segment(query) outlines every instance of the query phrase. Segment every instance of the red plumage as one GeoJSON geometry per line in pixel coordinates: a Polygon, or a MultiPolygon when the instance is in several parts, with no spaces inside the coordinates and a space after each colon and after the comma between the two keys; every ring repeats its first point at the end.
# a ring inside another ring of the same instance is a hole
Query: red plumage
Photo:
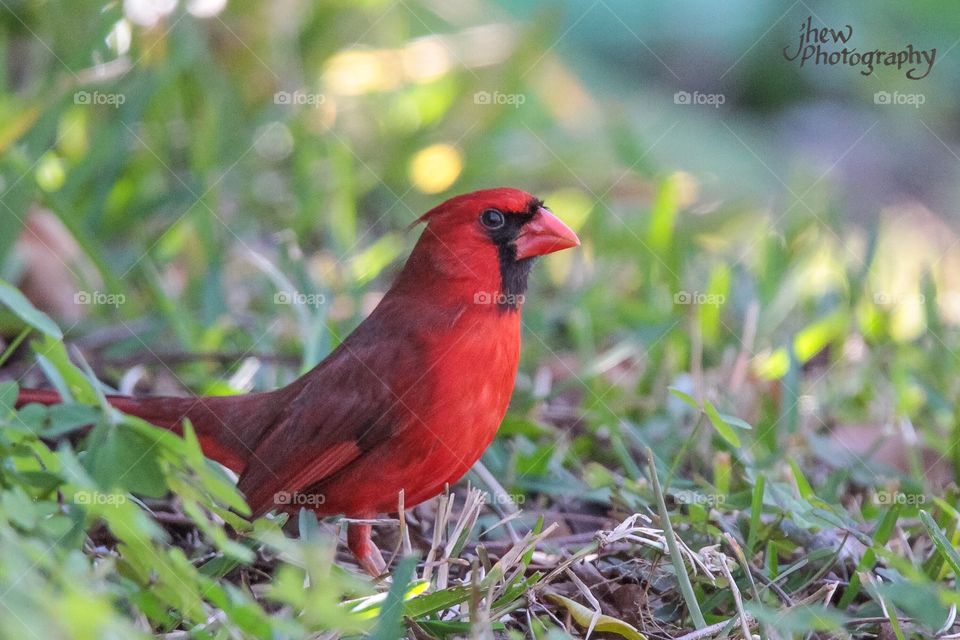
{"type": "MultiPolygon", "coordinates": [[[[240,474],[239,486],[256,515],[308,503],[320,515],[339,514],[362,518],[397,509],[399,491],[403,489],[407,508],[438,494],[446,484],[458,481],[482,454],[500,426],[513,390],[520,350],[520,317],[527,276],[533,257],[580,244],[575,235],[531,195],[515,189],[499,188],[462,195],[440,205],[420,218],[427,225],[398,278],[373,312],[320,364],[290,385],[275,391],[230,397],[154,398],[109,397],[114,407],[164,428],[179,431],[183,418],[191,419],[206,455],[240,474]],[[314,497],[306,501],[291,497],[308,494],[314,497]]],[[[350,527],[349,545],[368,572],[382,571],[383,559],[370,540],[370,526],[350,527]]],[[[60,398],[50,391],[22,390],[16,404],[55,404],[60,398]]]]}

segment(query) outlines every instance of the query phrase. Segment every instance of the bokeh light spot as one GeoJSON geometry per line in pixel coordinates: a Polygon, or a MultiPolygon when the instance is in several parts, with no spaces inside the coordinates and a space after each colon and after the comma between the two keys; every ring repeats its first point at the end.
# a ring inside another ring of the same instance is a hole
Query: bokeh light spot
{"type": "Polygon", "coordinates": [[[414,186],[423,193],[433,194],[445,191],[456,181],[463,169],[463,163],[461,153],[455,148],[449,144],[441,143],[429,146],[416,153],[411,160],[409,168],[410,179],[414,186]]]}
{"type": "Polygon", "coordinates": [[[36,179],[39,186],[44,190],[48,192],[53,192],[59,190],[63,185],[65,181],[66,173],[63,161],[58,155],[52,152],[48,152],[41,158],[36,171],[36,179]]]}

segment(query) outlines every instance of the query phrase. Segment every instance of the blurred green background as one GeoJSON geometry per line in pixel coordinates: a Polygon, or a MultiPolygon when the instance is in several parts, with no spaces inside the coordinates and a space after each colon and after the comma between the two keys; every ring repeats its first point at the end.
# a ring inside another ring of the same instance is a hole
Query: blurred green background
{"type": "MultiPolygon", "coordinates": [[[[957,141],[957,12],[935,2],[874,12],[872,5],[706,3],[642,5],[610,1],[555,3],[284,2],[274,5],[199,0],[191,3],[16,2],[2,12],[4,51],[0,242],[3,274],[63,321],[73,337],[108,331],[90,343],[109,357],[165,346],[165,351],[303,354],[303,367],[314,362],[372,306],[416,237],[404,227],[444,197],[478,188],[509,184],[537,193],[585,237],[582,252],[548,258],[527,311],[526,374],[553,351],[576,353],[576,366],[561,365],[560,376],[585,381],[621,366],[643,375],[623,401],[640,405],[681,371],[717,367],[739,350],[747,325],[751,371],[777,381],[821,354],[829,376],[849,376],[850,353],[881,360],[859,364],[875,373],[833,405],[861,411],[876,392],[892,399],[873,420],[925,412],[937,437],[951,427],[955,384],[937,367],[950,365],[960,311],[956,265],[957,141]],[[801,66],[784,58],[807,17],[824,26],[853,28],[852,44],[860,49],[937,48],[936,66],[923,80],[908,80],[903,70],[878,66],[870,78],[851,66],[801,66]],[[911,346],[935,349],[941,357],[916,371],[897,356],[911,346]],[[274,294],[287,290],[314,293],[324,304],[277,306],[274,294]],[[875,93],[922,95],[922,105],[878,104],[875,93]],[[683,304],[683,294],[722,296],[722,304],[683,304]],[[712,97],[713,104],[683,104],[677,92],[712,97]],[[862,345],[891,344],[879,353],[862,345]]],[[[181,373],[188,384],[231,390],[196,366],[181,373]]],[[[282,373],[262,366],[244,384],[270,387],[282,373]]]]}
{"type": "MultiPolygon", "coordinates": [[[[638,448],[651,445],[681,486],[748,500],[758,473],[790,483],[803,468],[822,500],[871,523],[884,512],[868,497],[880,487],[901,485],[930,498],[950,495],[960,467],[957,361],[960,315],[960,119],[960,9],[951,3],[790,2],[423,2],[416,0],[345,2],[187,0],[104,2],[3,1],[0,13],[0,274],[56,319],[106,382],[121,387],[132,363],[146,365],[135,377],[139,391],[233,393],[281,385],[322,358],[375,304],[418,235],[405,226],[447,196],[505,184],[533,192],[581,234],[583,249],[549,257],[537,268],[525,312],[523,363],[513,410],[485,462],[509,490],[550,504],[589,503],[583,510],[637,509],[637,498],[618,494],[618,478],[639,479],[638,448]],[[863,50],[937,49],[936,64],[926,78],[911,81],[902,69],[878,66],[869,78],[850,66],[803,66],[785,59],[809,16],[816,26],[853,29],[851,45],[863,50]],[[703,433],[668,390],[672,386],[752,424],[753,431],[703,433]],[[288,304],[290,291],[312,296],[310,304],[288,304]],[[196,353],[219,354],[210,361],[180,357],[196,353]]],[[[0,318],[8,344],[22,327],[10,313],[0,318]]],[[[38,371],[14,366],[26,384],[40,382],[38,371]]]]}

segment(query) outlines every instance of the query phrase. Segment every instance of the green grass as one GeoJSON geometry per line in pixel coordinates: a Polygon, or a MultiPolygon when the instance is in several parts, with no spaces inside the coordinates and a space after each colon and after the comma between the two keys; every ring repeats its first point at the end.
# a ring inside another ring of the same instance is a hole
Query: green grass
{"type": "Polygon", "coordinates": [[[772,205],[749,190],[718,188],[711,174],[649,154],[659,144],[611,88],[583,83],[549,45],[563,32],[552,17],[515,23],[501,60],[481,67],[433,33],[465,35],[473,19],[439,16],[423,4],[320,4],[275,25],[255,3],[235,2],[219,17],[199,20],[180,8],[155,30],[133,27],[127,71],[94,78],[92,64],[119,58],[103,40],[122,16],[120,3],[84,2],[56,12],[29,2],[4,11],[0,39],[8,63],[0,98],[0,277],[0,637],[77,638],[377,637],[581,637],[591,630],[628,638],[737,636],[747,630],[762,637],[924,637],[956,631],[958,519],[957,317],[952,238],[893,214],[863,228],[848,221],[834,187],[801,171],[782,182],[760,173],[784,198],[772,205]],[[533,190],[581,234],[583,249],[549,257],[537,266],[524,315],[523,361],[511,410],[481,469],[445,495],[376,527],[379,547],[395,552],[391,578],[375,581],[359,574],[338,539],[338,519],[245,520],[246,507],[226,471],[203,459],[195,437],[176,437],[104,407],[102,387],[227,394],[281,386],[327,354],[382,294],[417,234],[404,226],[447,195],[500,183],[533,190]],[[15,242],[32,207],[62,222],[66,244],[15,242]],[[17,386],[52,384],[75,401],[58,408],[11,410],[17,386]],[[415,65],[398,73],[418,37],[450,64],[434,77],[415,65]],[[478,105],[477,91],[525,96],[523,104],[478,105]],[[556,97],[582,95],[583,119],[569,119],[556,97]],[[77,103],[76,91],[123,97],[122,105],[77,103]],[[42,302],[23,280],[32,273],[58,303],[42,302]],[[311,295],[309,306],[278,303],[278,291],[311,295]],[[278,91],[316,97],[303,104],[277,103],[278,91]],[[882,436],[894,444],[892,456],[867,441],[882,436]]]}

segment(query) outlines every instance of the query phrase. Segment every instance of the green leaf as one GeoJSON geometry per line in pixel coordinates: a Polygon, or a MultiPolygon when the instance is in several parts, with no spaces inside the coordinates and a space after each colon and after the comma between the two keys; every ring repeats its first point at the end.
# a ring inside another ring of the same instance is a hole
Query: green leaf
{"type": "MultiPolygon", "coordinates": [[[[242,564],[237,558],[224,555],[218,555],[201,565],[198,569],[199,573],[205,576],[216,578],[221,578],[234,569],[242,564]]],[[[245,540],[240,543],[249,546],[251,541],[245,540]]]]}
{"type": "Polygon", "coordinates": [[[597,632],[612,633],[631,640],[646,640],[646,637],[630,624],[608,615],[598,613],[571,599],[555,593],[545,593],[544,598],[564,607],[575,621],[583,628],[588,629],[594,621],[593,630],[597,632]]]}
{"type": "Polygon", "coordinates": [[[738,449],[741,444],[738,436],[733,428],[723,418],[716,409],[709,401],[705,400],[703,406],[703,410],[707,415],[711,423],[720,436],[732,446],[738,449]]]}
{"type": "MultiPolygon", "coordinates": [[[[219,465],[205,458],[194,429],[189,420],[184,420],[182,440],[177,443],[182,445],[178,461],[193,473],[197,474],[199,483],[210,496],[239,514],[249,515],[251,511],[233,481],[226,477],[219,465]]],[[[156,428],[137,418],[128,417],[127,420],[139,424],[145,430],[155,431],[156,428]]]]}
{"type": "Polygon", "coordinates": [[[305,541],[321,539],[322,534],[316,513],[313,511],[305,508],[301,508],[298,515],[298,526],[300,538],[305,541]]]}
{"type": "Polygon", "coordinates": [[[5,418],[12,412],[18,395],[18,386],[16,382],[12,381],[0,383],[0,418],[5,418]]]}
{"type": "Polygon", "coordinates": [[[750,518],[750,525],[748,537],[746,544],[746,554],[748,558],[752,558],[754,549],[759,538],[761,523],[761,516],[763,509],[763,500],[765,489],[765,483],[766,477],[761,471],[757,475],[752,494],[750,518]]]}
{"type": "Polygon", "coordinates": [[[552,428],[523,416],[507,415],[501,424],[498,434],[502,436],[511,435],[522,435],[532,439],[548,435],[552,433],[552,428]]]}
{"type": "Polygon", "coordinates": [[[939,526],[930,514],[924,510],[920,510],[919,515],[922,522],[935,546],[950,566],[957,578],[960,579],[960,555],[947,538],[939,526]]]}
{"type": "Polygon", "coordinates": [[[649,219],[649,226],[646,233],[649,245],[655,251],[662,254],[668,251],[673,241],[675,221],[680,208],[681,192],[683,181],[679,174],[675,174],[668,177],[661,182],[651,207],[649,219]]]}
{"type": "Polygon", "coordinates": [[[167,485],[156,456],[159,452],[154,442],[124,425],[106,425],[100,424],[91,434],[84,466],[103,490],[119,489],[152,497],[161,497],[167,493],[167,485]]]}
{"type": "Polygon", "coordinates": [[[100,402],[94,384],[98,384],[95,379],[88,378],[86,374],[71,361],[63,343],[50,337],[44,337],[44,340],[36,341],[32,345],[38,360],[50,380],[65,399],[72,397],[85,404],[95,405],[100,402]]]}
{"type": "Polygon", "coordinates": [[[744,602],[744,608],[756,618],[759,622],[767,624],[776,629],[781,635],[790,634],[804,634],[811,631],[839,631],[847,617],[840,612],[822,606],[798,605],[784,610],[767,607],[754,601],[744,602]]]}
{"type": "Polygon", "coordinates": [[[415,597],[407,602],[405,606],[405,615],[415,619],[441,611],[464,602],[470,597],[471,591],[469,587],[449,587],[449,588],[415,597]]]}
{"type": "Polygon", "coordinates": [[[63,333],[54,321],[44,313],[36,309],[20,291],[4,280],[0,279],[0,303],[6,306],[25,323],[44,334],[59,340],[63,339],[63,333]]]}
{"type": "MultiPolygon", "coordinates": [[[[868,547],[862,556],[854,572],[850,578],[849,584],[843,595],[838,606],[839,610],[845,610],[859,593],[861,586],[860,573],[872,570],[876,559],[875,549],[868,547]]],[[[894,503],[886,513],[883,519],[873,535],[873,543],[878,547],[883,547],[888,541],[899,516],[901,505],[894,503]]]]}
{"type": "MultiPolygon", "coordinates": [[[[371,619],[376,617],[381,613],[383,604],[388,596],[386,591],[368,596],[346,601],[340,605],[343,609],[364,619],[371,619]]],[[[430,583],[425,580],[414,580],[409,584],[404,595],[405,604],[404,615],[410,617],[417,617],[425,614],[420,613],[413,615],[409,607],[410,603],[419,597],[429,598],[430,596],[445,593],[440,591],[435,594],[424,594],[430,587],[430,583]]]]}
{"type": "Polygon", "coordinates": [[[745,421],[737,417],[726,414],[719,414],[722,420],[727,424],[734,427],[746,430],[752,430],[753,427],[745,421]]]}
{"type": "Polygon", "coordinates": [[[700,404],[690,395],[674,387],[669,387],[668,389],[670,393],[697,411],[701,410],[700,404]]]}
{"type": "Polygon", "coordinates": [[[794,352],[800,362],[804,363],[821,351],[829,344],[844,334],[849,320],[846,312],[842,310],[818,320],[807,326],[796,335],[794,342],[794,352]]]}
{"type": "Polygon", "coordinates": [[[812,488],[796,461],[790,458],[788,461],[791,467],[798,491],[802,499],[808,500],[812,497],[816,497],[812,488]]]}
{"type": "Polygon", "coordinates": [[[416,558],[411,555],[402,559],[397,565],[392,574],[393,581],[382,607],[380,616],[371,636],[371,640],[398,640],[406,635],[402,624],[404,609],[403,602],[407,587],[411,580],[416,563],[416,558]]]}
{"type": "Polygon", "coordinates": [[[790,368],[790,356],[788,350],[781,347],[768,354],[762,354],[757,356],[754,368],[758,376],[766,380],[778,380],[784,377],[788,372],[790,368]]]}
{"type": "MultiPolygon", "coordinates": [[[[532,559],[534,551],[534,546],[532,546],[522,555],[521,562],[524,568],[528,567],[532,559]]],[[[539,515],[535,524],[530,533],[535,536],[540,534],[542,532],[544,521],[543,514],[539,515]]]]}
{"type": "MultiPolygon", "coordinates": [[[[442,621],[437,621],[426,620],[417,622],[418,625],[433,636],[440,638],[463,638],[470,637],[473,626],[472,622],[442,621]]],[[[505,624],[498,622],[491,622],[488,627],[495,631],[505,631],[505,624]]]]}
{"type": "Polygon", "coordinates": [[[721,318],[721,309],[730,295],[731,273],[730,268],[722,262],[714,268],[707,286],[705,304],[699,305],[699,317],[702,336],[705,344],[710,345],[715,344],[720,336],[722,323],[721,318]]]}
{"type": "Polygon", "coordinates": [[[29,334],[32,332],[32,328],[28,326],[23,328],[20,332],[12,341],[7,344],[5,350],[0,355],[0,369],[7,361],[16,351],[29,334]]]}
{"type": "Polygon", "coordinates": [[[646,447],[646,454],[654,496],[661,522],[662,531],[666,542],[679,586],[691,618],[697,629],[702,629],[707,626],[691,582],[671,524],[662,489],[657,472],[655,458],[652,449],[646,447]]]}
{"type": "Polygon", "coordinates": [[[534,572],[521,581],[518,576],[511,584],[504,589],[500,597],[494,602],[493,607],[495,609],[508,606],[525,594],[536,585],[538,584],[543,576],[542,572],[534,572]]]}
{"type": "Polygon", "coordinates": [[[44,430],[44,436],[51,437],[56,437],[88,425],[94,425],[101,421],[102,416],[101,412],[91,406],[73,403],[65,403],[48,407],[49,427],[44,430]]]}
{"type": "Polygon", "coordinates": [[[911,580],[904,580],[891,583],[885,583],[877,586],[877,591],[884,599],[893,604],[895,608],[914,618],[930,629],[940,628],[946,621],[948,614],[947,608],[940,600],[937,588],[931,583],[924,583],[911,580]]]}

